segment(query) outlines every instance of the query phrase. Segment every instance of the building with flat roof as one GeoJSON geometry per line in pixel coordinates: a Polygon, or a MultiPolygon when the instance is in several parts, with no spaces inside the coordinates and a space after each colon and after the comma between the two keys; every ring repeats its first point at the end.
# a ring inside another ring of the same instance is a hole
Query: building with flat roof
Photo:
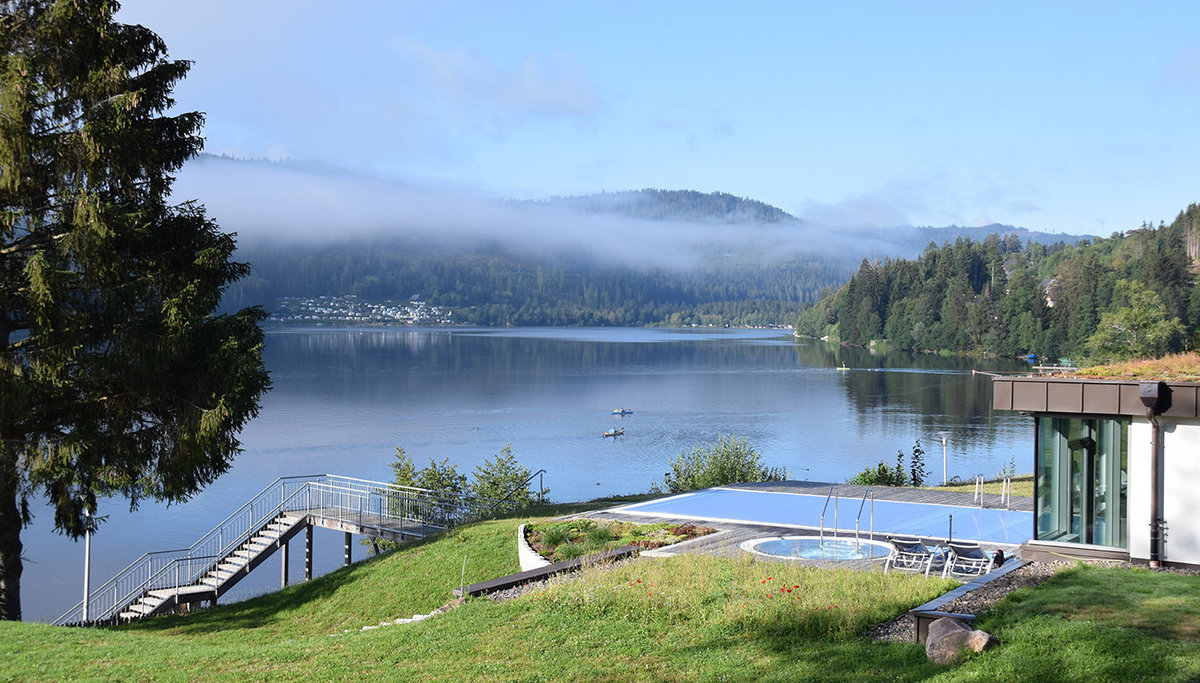
{"type": "Polygon", "coordinates": [[[993,408],[1031,416],[1034,441],[1034,538],[1022,546],[1023,556],[1034,559],[1109,558],[1160,565],[1200,567],[1200,383],[1025,376],[993,378],[993,408]]]}

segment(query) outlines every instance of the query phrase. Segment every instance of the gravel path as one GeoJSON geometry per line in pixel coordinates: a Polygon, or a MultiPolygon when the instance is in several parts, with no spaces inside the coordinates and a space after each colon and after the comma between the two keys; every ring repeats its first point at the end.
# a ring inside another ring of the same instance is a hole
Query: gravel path
{"type": "MultiPolygon", "coordinates": [[[[1048,579],[1058,572],[1076,564],[1072,561],[1050,563],[1034,562],[990,582],[980,588],[944,605],[941,611],[978,615],[1009,593],[1020,588],[1033,587],[1048,579]]],[[[906,614],[874,627],[865,632],[867,636],[878,640],[901,641],[912,641],[914,633],[914,619],[906,614]]],[[[1087,563],[1097,566],[1131,566],[1129,562],[1093,560],[1087,563]]],[[[1156,571],[1184,574],[1200,574],[1200,571],[1191,569],[1163,568],[1156,571]]]]}
{"type": "MultiPolygon", "coordinates": [[[[1066,563],[1041,563],[1035,562],[1013,571],[943,606],[941,611],[977,615],[1009,593],[1020,588],[1036,586],[1052,576],[1062,569],[1070,565],[1066,563]]],[[[868,629],[865,635],[878,640],[899,641],[911,641],[914,636],[914,620],[912,616],[905,614],[892,620],[868,629]]]]}

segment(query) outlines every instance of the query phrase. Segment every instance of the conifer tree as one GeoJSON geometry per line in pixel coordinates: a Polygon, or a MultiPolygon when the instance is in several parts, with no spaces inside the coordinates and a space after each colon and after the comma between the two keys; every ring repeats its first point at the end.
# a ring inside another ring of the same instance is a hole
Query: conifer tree
{"type": "Polygon", "coordinates": [[[191,64],[168,59],[165,43],[149,29],[114,22],[119,4],[110,0],[2,0],[0,19],[0,588],[0,618],[20,619],[21,531],[31,520],[31,503],[45,497],[52,506],[56,529],[76,539],[96,524],[98,503],[109,496],[125,496],[133,507],[144,498],[182,502],[228,469],[239,448],[238,431],[258,410],[258,400],[270,384],[261,360],[261,309],[218,315],[218,303],[225,286],[246,274],[248,266],[231,261],[235,240],[218,229],[197,204],[168,204],[172,174],[201,149],[201,113],[168,114],[173,86],[185,76],[191,64]]]}

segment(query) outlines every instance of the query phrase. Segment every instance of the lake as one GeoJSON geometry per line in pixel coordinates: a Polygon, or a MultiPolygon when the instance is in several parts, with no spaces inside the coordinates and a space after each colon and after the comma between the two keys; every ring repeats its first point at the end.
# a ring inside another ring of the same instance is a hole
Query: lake
{"type": "MultiPolygon", "coordinates": [[[[972,371],[1016,371],[1029,366],[1005,359],[975,361],[891,352],[884,354],[793,338],[787,331],[635,328],[570,329],[372,328],[368,329],[281,329],[268,332],[264,358],[275,385],[242,435],[244,451],[229,472],[190,502],[169,507],[147,503],[132,513],[122,500],[107,501],[100,512],[109,518],[93,539],[92,582],[95,587],[145,552],[187,546],[279,476],[325,473],[388,481],[396,447],[402,445],[419,467],[447,458],[466,474],[507,445],[530,472],[543,468],[552,501],[571,501],[648,490],[681,451],[728,434],[749,440],[768,465],[787,468],[792,479],[839,482],[882,460],[894,463],[898,449],[910,453],[917,438],[924,445],[930,480],[941,481],[943,432],[947,433],[946,464],[950,477],[994,476],[1011,463],[1022,473],[1032,470],[1029,418],[991,412],[991,381],[972,371]],[[605,439],[600,435],[615,426],[625,429],[623,437],[605,439]],[[618,406],[635,411],[621,418],[610,414],[618,406]]],[[[52,620],[81,600],[83,545],[53,533],[50,510],[44,508],[23,535],[26,559],[22,595],[25,620],[52,620]]],[[[271,559],[223,599],[237,600],[278,587],[278,560],[271,559]]],[[[341,533],[317,530],[317,572],[335,569],[341,560],[341,533]]],[[[303,562],[292,559],[291,575],[299,581],[303,562]]]]}

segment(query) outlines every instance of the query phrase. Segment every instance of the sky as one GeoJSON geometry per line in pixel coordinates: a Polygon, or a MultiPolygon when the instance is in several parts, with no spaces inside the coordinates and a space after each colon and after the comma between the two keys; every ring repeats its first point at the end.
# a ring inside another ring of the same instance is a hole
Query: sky
{"type": "MultiPolygon", "coordinates": [[[[117,21],[146,25],[165,39],[172,58],[194,61],[190,76],[176,87],[177,110],[205,112],[206,153],[242,158],[299,161],[378,181],[484,199],[533,199],[647,188],[724,192],[769,203],[799,217],[827,225],[1013,225],[1046,232],[1105,235],[1172,218],[1200,196],[1200,3],[1192,2],[711,2],[487,2],[372,0],[338,3],[303,0],[122,0],[117,21]]],[[[236,188],[218,184],[186,186],[205,204],[236,188]]]]}

